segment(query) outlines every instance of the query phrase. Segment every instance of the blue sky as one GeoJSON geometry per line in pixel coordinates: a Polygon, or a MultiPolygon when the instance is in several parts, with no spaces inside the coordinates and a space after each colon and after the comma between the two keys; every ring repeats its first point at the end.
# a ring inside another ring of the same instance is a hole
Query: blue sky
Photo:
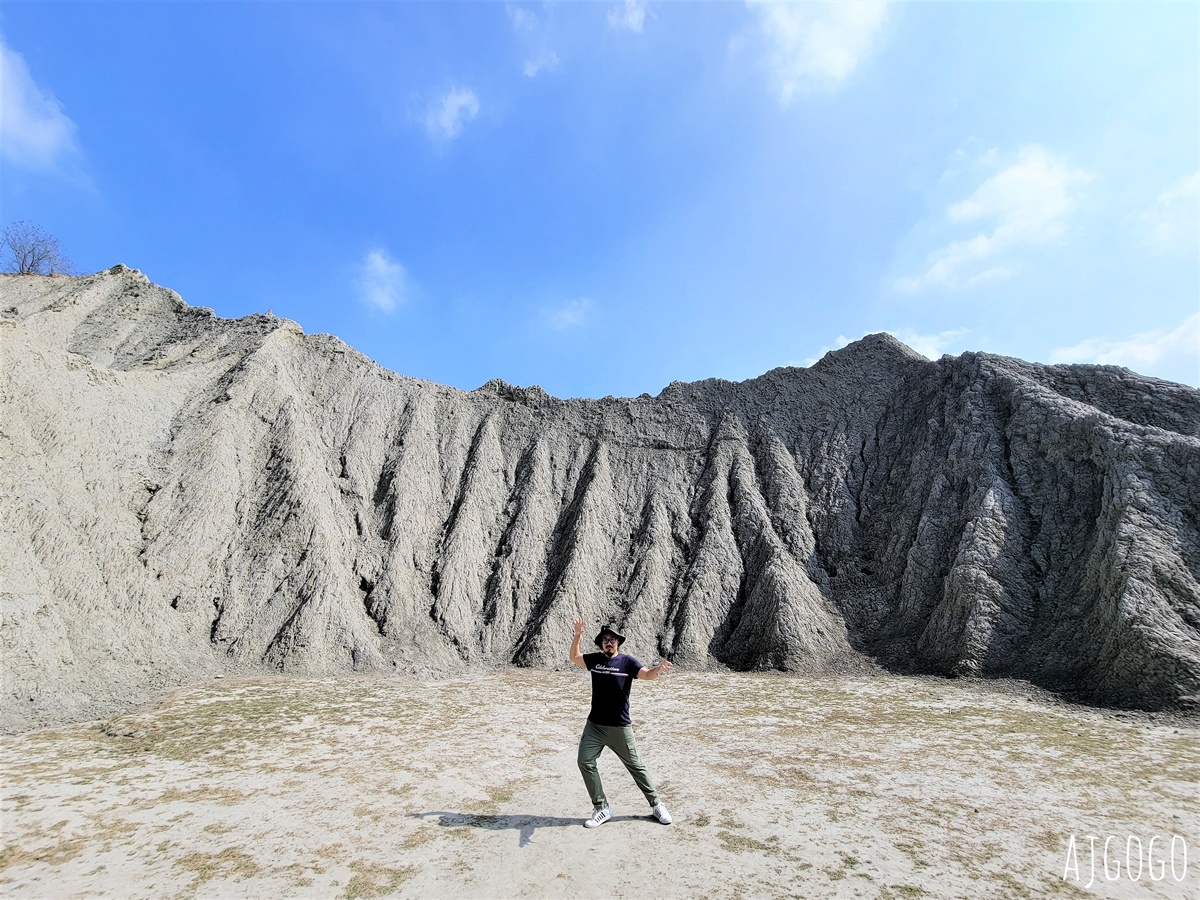
{"type": "Polygon", "coordinates": [[[803,365],[861,335],[886,329],[930,357],[978,349],[1044,362],[1105,362],[1200,386],[1200,5],[1188,3],[731,3],[67,2],[7,0],[0,9],[0,219],[33,221],[56,236],[80,273],[122,262],[226,317],[270,309],[314,332],[331,332],[394,371],[471,390],[493,377],[567,396],[655,394],[673,380],[747,379],[780,365],[803,365]]]}

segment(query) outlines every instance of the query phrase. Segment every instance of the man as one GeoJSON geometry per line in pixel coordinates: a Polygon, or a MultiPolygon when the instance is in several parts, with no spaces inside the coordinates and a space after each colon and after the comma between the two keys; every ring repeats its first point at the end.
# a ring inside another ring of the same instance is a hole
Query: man
{"type": "Polygon", "coordinates": [[[585,827],[595,828],[611,819],[613,814],[604,793],[596,761],[605,746],[617,754],[650,804],[652,815],[662,824],[671,824],[672,819],[665,805],[658,797],[654,783],[640,759],[631,725],[629,699],[633,678],[654,680],[663,672],[672,668],[672,663],[664,661],[651,668],[644,667],[634,657],[618,652],[625,639],[611,623],[603,627],[593,640],[601,652],[582,654],[580,645],[585,623],[577,617],[574,621],[574,635],[569,658],[575,664],[590,671],[592,679],[591,709],[579,744],[578,764],[593,804],[593,815],[584,822],[585,827]]]}

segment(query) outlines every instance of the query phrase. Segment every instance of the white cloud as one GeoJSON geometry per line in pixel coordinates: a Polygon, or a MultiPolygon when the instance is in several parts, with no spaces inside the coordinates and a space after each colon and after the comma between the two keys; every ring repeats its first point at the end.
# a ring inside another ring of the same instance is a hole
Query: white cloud
{"type": "Polygon", "coordinates": [[[36,170],[54,171],[68,160],[79,155],[75,124],[63,111],[59,102],[34,81],[22,56],[0,42],[0,155],[7,164],[36,170]]]}
{"type": "Polygon", "coordinates": [[[1012,275],[1008,257],[1019,247],[1050,243],[1065,234],[1067,221],[1078,201],[1077,187],[1092,180],[1088,173],[1070,167],[1065,160],[1036,145],[1021,148],[1016,162],[987,179],[972,195],[946,210],[949,221],[960,224],[992,223],[993,227],[968,238],[953,241],[929,255],[927,268],[921,275],[899,279],[896,286],[907,294],[930,287],[962,288],[1012,275]]]}
{"type": "Polygon", "coordinates": [[[970,329],[964,328],[953,329],[930,334],[920,333],[908,328],[889,331],[896,338],[929,359],[937,359],[949,352],[954,348],[962,348],[961,338],[970,333],[970,329]]]}
{"type": "Polygon", "coordinates": [[[479,102],[474,92],[470,89],[454,88],[429,110],[426,119],[426,125],[432,136],[448,139],[454,139],[460,134],[465,123],[476,117],[479,111],[479,102]]]}
{"type": "Polygon", "coordinates": [[[768,62],[779,85],[781,100],[786,103],[799,91],[818,87],[832,87],[844,81],[866,57],[885,18],[887,3],[873,0],[841,0],[837,2],[790,3],[747,0],[747,5],[758,17],[761,31],[770,46],[768,62]]]}
{"type": "Polygon", "coordinates": [[[580,327],[587,321],[591,314],[594,305],[592,299],[584,297],[568,301],[557,307],[542,309],[543,322],[552,329],[561,331],[580,327]]]}
{"type": "Polygon", "coordinates": [[[361,300],[368,306],[388,314],[405,303],[408,295],[408,280],[405,268],[397,261],[391,258],[385,250],[373,249],[367,253],[359,268],[358,288],[361,300]]]}
{"type": "MultiPolygon", "coordinates": [[[[882,329],[927,358],[936,360],[953,349],[961,349],[962,344],[961,338],[970,333],[970,329],[960,328],[933,333],[921,333],[909,328],[882,329]]],[[[840,349],[857,339],[839,335],[833,344],[822,347],[814,356],[801,363],[805,368],[813,365],[828,352],[840,349]]]]}
{"type": "Polygon", "coordinates": [[[833,344],[823,346],[817,351],[815,355],[795,364],[806,368],[812,366],[822,358],[826,353],[841,349],[846,346],[854,340],[843,335],[838,335],[835,339],[833,344]]]}
{"type": "Polygon", "coordinates": [[[1146,241],[1155,251],[1164,252],[1178,248],[1194,252],[1200,244],[1200,170],[1175,182],[1160,194],[1154,206],[1140,217],[1146,228],[1146,241]]]}
{"type": "Polygon", "coordinates": [[[647,10],[645,0],[624,0],[623,6],[616,7],[609,10],[607,18],[609,27],[617,29],[624,29],[639,33],[643,30],[644,22],[647,10]]]}
{"type": "Polygon", "coordinates": [[[1122,340],[1090,338],[1072,346],[1056,348],[1051,355],[1051,363],[1090,363],[1124,366],[1140,373],[1200,387],[1200,313],[1195,313],[1171,330],[1161,329],[1146,331],[1122,340]]]}
{"type": "Polygon", "coordinates": [[[538,23],[538,17],[532,12],[526,9],[507,2],[505,8],[513,27],[517,31],[529,31],[534,29],[538,23]]]}
{"type": "Polygon", "coordinates": [[[553,71],[559,66],[559,57],[553,52],[545,52],[540,54],[534,59],[526,60],[523,66],[523,71],[526,77],[533,78],[544,71],[553,71]]]}

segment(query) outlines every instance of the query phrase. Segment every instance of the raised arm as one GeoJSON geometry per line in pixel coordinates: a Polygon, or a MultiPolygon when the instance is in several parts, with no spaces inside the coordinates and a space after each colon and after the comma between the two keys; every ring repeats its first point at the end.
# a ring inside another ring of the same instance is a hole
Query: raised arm
{"type": "Polygon", "coordinates": [[[570,650],[569,659],[578,666],[586,669],[586,664],[584,660],[580,645],[584,627],[584,621],[578,617],[574,621],[574,635],[570,650]]]}
{"type": "Polygon", "coordinates": [[[639,670],[637,678],[645,680],[654,680],[665,671],[674,667],[669,661],[663,660],[653,667],[643,667],[639,670]]]}

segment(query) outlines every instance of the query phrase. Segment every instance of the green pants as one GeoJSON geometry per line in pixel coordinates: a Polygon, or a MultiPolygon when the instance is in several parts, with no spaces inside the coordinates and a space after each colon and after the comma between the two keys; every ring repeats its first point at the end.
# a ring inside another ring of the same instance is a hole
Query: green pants
{"type": "Polygon", "coordinates": [[[655,805],[658,801],[655,785],[639,756],[632,728],[628,726],[620,727],[596,725],[589,720],[585,725],[578,748],[578,764],[595,809],[608,806],[596,762],[605,747],[611,749],[621,760],[650,804],[655,805]]]}

